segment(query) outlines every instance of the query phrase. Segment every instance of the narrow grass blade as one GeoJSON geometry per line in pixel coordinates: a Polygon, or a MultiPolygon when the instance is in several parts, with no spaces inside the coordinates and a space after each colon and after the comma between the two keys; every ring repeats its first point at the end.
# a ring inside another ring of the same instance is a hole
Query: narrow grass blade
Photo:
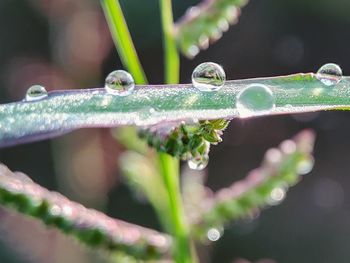
{"type": "Polygon", "coordinates": [[[227,81],[225,85],[221,90],[212,92],[201,92],[189,84],[173,85],[161,85],[137,86],[133,94],[123,97],[109,94],[103,89],[93,89],[58,91],[51,92],[47,98],[41,100],[28,102],[24,101],[0,105],[0,147],[8,146],[31,141],[57,136],[75,129],[93,127],[112,127],[124,125],[135,125],[141,127],[151,126],[161,123],[179,122],[184,121],[190,123],[200,120],[217,119],[229,119],[240,117],[236,102],[238,93],[253,83],[265,84],[272,92],[276,107],[268,111],[260,112],[252,116],[265,116],[278,114],[297,113],[325,110],[350,109],[350,77],[345,77],[335,86],[326,86],[312,73],[277,77],[227,81]]]}

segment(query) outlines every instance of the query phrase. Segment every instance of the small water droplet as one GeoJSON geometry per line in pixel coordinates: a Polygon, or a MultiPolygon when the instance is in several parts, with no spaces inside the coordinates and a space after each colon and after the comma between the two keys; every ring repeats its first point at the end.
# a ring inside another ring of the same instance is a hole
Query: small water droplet
{"type": "Polygon", "coordinates": [[[226,79],[226,75],[222,67],[219,65],[215,63],[211,62],[206,62],[197,66],[194,70],[192,74],[192,82],[193,86],[201,91],[214,91],[218,90],[223,87],[226,79]]]}
{"type": "Polygon", "coordinates": [[[194,45],[191,45],[187,50],[188,57],[189,56],[192,58],[194,58],[199,52],[200,51],[198,46],[194,45]]]}
{"type": "Polygon", "coordinates": [[[37,85],[33,85],[27,90],[25,98],[26,101],[33,101],[40,100],[47,97],[48,95],[47,91],[46,90],[43,86],[37,85]]]}
{"type": "Polygon", "coordinates": [[[118,70],[111,72],[107,77],[105,81],[105,88],[108,93],[115,95],[122,96],[126,96],[130,94],[131,94],[134,89],[135,85],[133,77],[127,72],[123,70],[118,70]]]}
{"type": "Polygon", "coordinates": [[[221,231],[217,228],[210,228],[207,232],[207,237],[210,241],[214,242],[219,240],[221,238],[222,234],[223,231],[221,231]]]}
{"type": "Polygon", "coordinates": [[[335,85],[339,83],[341,81],[342,77],[342,69],[336,64],[332,63],[328,63],[328,64],[323,65],[317,72],[316,76],[324,85],[329,86],[335,85]]]}
{"type": "Polygon", "coordinates": [[[195,157],[188,160],[188,165],[190,169],[195,170],[202,170],[206,168],[209,162],[209,157],[206,155],[203,156],[195,157]]]}
{"type": "Polygon", "coordinates": [[[268,202],[271,205],[277,205],[281,203],[285,198],[286,194],[286,191],[284,187],[276,187],[271,191],[268,202]]]}
{"type": "Polygon", "coordinates": [[[238,93],[236,101],[236,106],[238,113],[241,118],[256,116],[269,112],[275,107],[275,98],[270,88],[265,85],[259,84],[252,84],[247,87],[238,93]]]}
{"type": "Polygon", "coordinates": [[[299,163],[297,165],[297,170],[298,174],[303,175],[310,173],[313,168],[314,164],[314,158],[312,156],[308,156],[299,161],[299,163]]]}

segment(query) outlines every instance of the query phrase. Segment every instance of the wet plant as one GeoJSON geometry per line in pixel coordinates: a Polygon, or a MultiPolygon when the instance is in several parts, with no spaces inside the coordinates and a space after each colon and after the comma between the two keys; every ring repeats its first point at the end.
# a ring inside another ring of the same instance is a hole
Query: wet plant
{"type": "Polygon", "coordinates": [[[286,76],[238,80],[226,80],[225,69],[213,62],[203,62],[192,71],[192,84],[179,84],[179,52],[191,58],[214,41],[218,40],[231,24],[236,22],[239,14],[246,1],[226,0],[205,0],[197,6],[191,7],[179,21],[174,24],[171,0],[159,0],[163,32],[165,85],[149,85],[135,49],[118,0],[100,0],[117,49],[126,70],[117,69],[107,76],[103,88],[67,91],[63,90],[48,92],[40,84],[30,87],[22,101],[0,105],[0,146],[4,147],[58,136],[80,128],[111,127],[116,139],[127,148],[120,159],[120,167],[131,188],[145,196],[153,206],[164,229],[162,233],[108,217],[102,213],[82,206],[57,193],[46,190],[21,173],[10,171],[5,165],[0,165],[0,204],[43,221],[47,226],[55,227],[76,238],[89,247],[117,254],[116,262],[122,262],[122,255],[127,255],[129,260],[141,261],[154,260],[188,263],[198,262],[194,244],[218,240],[222,235],[225,224],[241,218],[250,217],[260,209],[280,203],[285,197],[287,190],[301,180],[301,176],[310,172],[313,166],[312,152],[315,136],[312,131],[302,131],[292,139],[282,142],[279,147],[268,150],[260,166],[252,171],[242,180],[215,193],[206,191],[203,181],[198,180],[195,191],[186,191],[186,184],[180,189],[179,162],[184,160],[192,170],[204,170],[208,164],[210,148],[222,141],[221,136],[231,120],[271,115],[297,113],[324,110],[350,110],[350,77],[343,77],[341,67],[332,63],[324,65],[315,73],[302,73],[286,76]]]}

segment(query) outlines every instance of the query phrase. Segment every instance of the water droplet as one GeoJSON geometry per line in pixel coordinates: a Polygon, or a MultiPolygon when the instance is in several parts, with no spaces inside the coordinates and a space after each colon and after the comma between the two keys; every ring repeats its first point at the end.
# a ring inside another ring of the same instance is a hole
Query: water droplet
{"type": "Polygon", "coordinates": [[[194,45],[192,45],[187,49],[187,53],[189,57],[194,58],[199,52],[200,51],[198,46],[194,45]]]}
{"type": "Polygon", "coordinates": [[[192,74],[192,82],[193,86],[201,91],[214,91],[218,90],[223,87],[224,84],[226,79],[226,75],[222,67],[219,65],[215,63],[211,62],[206,62],[197,66],[194,70],[192,74]]]}
{"type": "Polygon", "coordinates": [[[219,240],[221,238],[222,234],[223,231],[221,231],[217,228],[210,228],[207,232],[207,237],[209,240],[214,242],[219,240]]]}
{"type": "Polygon", "coordinates": [[[339,83],[341,81],[342,77],[342,69],[336,64],[332,63],[328,63],[328,64],[323,65],[317,72],[316,76],[324,85],[329,86],[335,85],[339,83]]]}
{"type": "Polygon", "coordinates": [[[299,163],[297,165],[297,170],[298,174],[303,175],[310,173],[313,168],[314,164],[314,158],[312,156],[308,156],[299,161],[299,163]]]}
{"type": "Polygon", "coordinates": [[[286,194],[286,191],[284,187],[276,187],[271,191],[268,202],[271,205],[277,205],[281,203],[285,198],[286,194]]]}
{"type": "Polygon", "coordinates": [[[188,165],[190,169],[195,170],[201,170],[205,169],[208,164],[209,160],[209,157],[206,155],[203,156],[195,157],[189,160],[188,161],[188,165]]]}
{"type": "Polygon", "coordinates": [[[260,115],[268,112],[272,110],[275,106],[275,98],[270,88],[264,85],[260,84],[252,84],[247,87],[238,93],[236,101],[236,105],[239,116],[242,118],[260,115]]]}
{"type": "Polygon", "coordinates": [[[48,95],[47,91],[46,90],[43,86],[37,85],[33,85],[27,90],[25,98],[26,101],[33,101],[40,100],[47,97],[48,95]]]}
{"type": "Polygon", "coordinates": [[[122,96],[126,96],[130,94],[131,94],[134,89],[135,85],[133,77],[127,72],[123,70],[118,70],[111,72],[107,77],[105,81],[105,88],[108,93],[115,95],[122,96]]]}

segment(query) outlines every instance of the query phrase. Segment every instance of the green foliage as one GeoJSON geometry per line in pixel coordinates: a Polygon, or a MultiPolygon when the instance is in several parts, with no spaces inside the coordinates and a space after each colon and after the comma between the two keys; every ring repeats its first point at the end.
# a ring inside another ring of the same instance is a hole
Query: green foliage
{"type": "Polygon", "coordinates": [[[167,236],[158,232],[134,225],[118,220],[110,218],[98,211],[86,208],[79,204],[72,202],[60,194],[55,192],[51,192],[36,184],[28,177],[21,173],[14,173],[3,165],[0,165],[0,203],[10,208],[40,220],[46,225],[55,227],[67,234],[75,237],[89,247],[109,252],[122,252],[140,259],[149,259],[154,258],[167,257],[170,249],[171,239],[167,236]]]}
{"type": "Polygon", "coordinates": [[[48,98],[37,101],[29,102],[23,101],[0,105],[0,146],[6,146],[28,141],[52,137],[76,129],[87,127],[114,127],[120,125],[128,125],[147,126],[178,122],[193,123],[193,120],[224,119],[230,119],[239,116],[237,108],[237,94],[252,83],[264,84],[271,89],[277,106],[270,111],[259,113],[258,116],[292,113],[298,113],[322,110],[343,109],[350,109],[349,91],[350,87],[350,77],[345,77],[334,87],[326,86],[312,73],[268,78],[227,81],[225,85],[221,90],[214,92],[201,92],[189,85],[153,86],[154,85],[136,87],[135,92],[127,97],[114,96],[108,93],[103,89],[63,91],[50,92],[48,98]]]}
{"type": "Polygon", "coordinates": [[[175,33],[179,47],[182,53],[191,58],[197,55],[200,50],[208,48],[210,43],[214,42],[221,38],[223,32],[227,31],[230,24],[236,23],[240,14],[240,8],[244,6],[247,2],[247,0],[204,0],[196,6],[189,8],[186,13],[176,24],[175,33]]]}
{"type": "Polygon", "coordinates": [[[278,149],[275,148],[268,150],[260,167],[251,171],[246,178],[236,182],[231,186],[220,190],[213,196],[202,200],[201,209],[195,213],[191,213],[191,219],[193,223],[192,228],[193,234],[198,237],[202,238],[211,227],[219,227],[233,220],[248,217],[257,212],[258,209],[271,205],[279,204],[284,198],[285,193],[289,187],[293,186],[301,180],[301,176],[311,171],[313,164],[313,159],[312,154],[315,136],[311,131],[307,130],[297,135],[293,140],[287,140],[281,143],[278,149]]]}
{"type": "Polygon", "coordinates": [[[157,151],[166,153],[183,160],[188,160],[195,157],[201,157],[208,156],[210,144],[216,144],[222,141],[221,136],[223,131],[230,122],[226,120],[221,119],[217,120],[209,120],[201,121],[197,124],[192,125],[188,124],[180,124],[179,126],[173,125],[175,126],[168,125],[164,128],[157,126],[153,128],[140,130],[139,133],[140,137],[146,140],[149,146],[154,147],[157,151]]]}

